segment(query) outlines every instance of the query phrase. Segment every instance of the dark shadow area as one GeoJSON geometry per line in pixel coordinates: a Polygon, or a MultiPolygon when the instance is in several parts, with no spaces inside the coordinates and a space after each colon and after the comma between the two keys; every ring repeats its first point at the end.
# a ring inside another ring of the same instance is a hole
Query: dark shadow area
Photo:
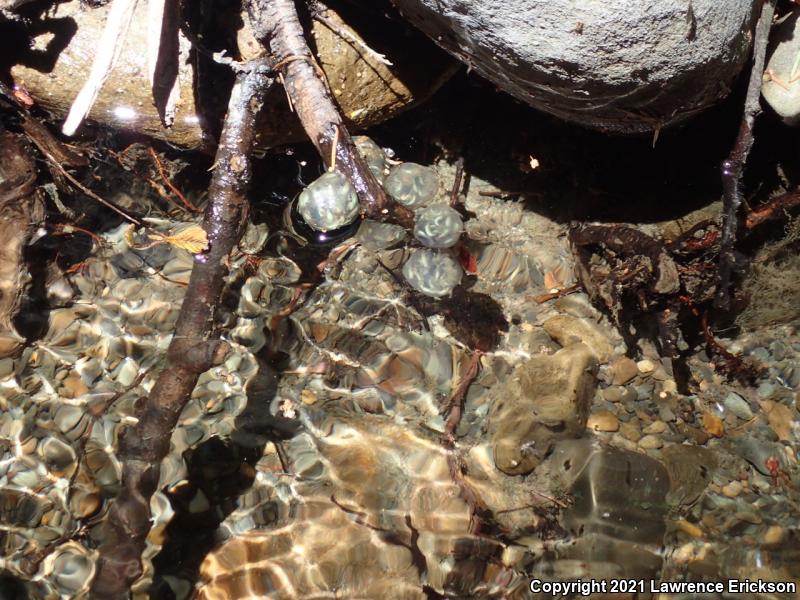
{"type": "Polygon", "coordinates": [[[220,64],[213,59],[213,53],[224,51],[225,55],[235,59],[239,58],[235,33],[241,26],[241,2],[237,0],[204,0],[197,2],[181,2],[182,29],[187,38],[192,41],[189,60],[194,66],[193,73],[193,87],[198,116],[204,133],[208,138],[208,147],[212,153],[221,131],[222,124],[234,78],[234,72],[226,65],[220,64]]]}
{"type": "Polygon", "coordinates": [[[160,552],[154,559],[155,576],[150,592],[151,600],[170,600],[176,597],[165,578],[173,575],[192,581],[196,580],[200,563],[216,542],[214,534],[217,527],[237,506],[237,497],[252,485],[255,475],[254,465],[260,457],[263,447],[243,447],[231,441],[212,438],[184,455],[188,471],[187,483],[168,495],[175,514],[166,530],[166,540],[160,552]]]}
{"type": "Polygon", "coordinates": [[[268,406],[277,393],[281,370],[286,367],[287,356],[282,353],[271,351],[266,347],[257,356],[259,367],[257,374],[249,381],[246,388],[247,404],[235,420],[235,429],[231,436],[235,443],[246,448],[262,448],[269,441],[277,441],[289,439],[299,431],[301,425],[295,420],[287,419],[279,415],[272,415],[268,406]]]}
{"type": "Polygon", "coordinates": [[[255,468],[268,442],[286,440],[296,434],[300,426],[299,421],[271,415],[268,404],[276,394],[282,356],[265,350],[258,355],[259,371],[247,384],[247,405],[237,417],[231,439],[212,438],[184,454],[188,474],[186,483],[167,493],[175,515],[166,530],[166,540],[161,550],[154,560],[155,576],[150,592],[152,600],[171,600],[176,597],[167,580],[174,575],[178,580],[196,581],[200,564],[207,554],[219,541],[216,531],[221,522],[237,508],[239,496],[252,486],[256,473],[255,468]]]}
{"type": "Polygon", "coordinates": [[[15,64],[22,64],[46,73],[52,72],[59,55],[67,46],[77,30],[77,25],[72,18],[50,18],[44,15],[53,5],[52,0],[42,0],[25,5],[17,11],[18,18],[12,20],[0,13],[0,78],[10,83],[10,67],[15,64]],[[42,48],[31,44],[30,40],[46,35],[50,37],[42,48]]]}
{"type": "Polygon", "coordinates": [[[0,572],[0,600],[28,600],[30,597],[27,586],[17,578],[10,573],[0,572]]]}
{"type": "MultiPolygon", "coordinates": [[[[366,132],[381,145],[393,148],[400,160],[429,163],[442,155],[452,161],[463,155],[465,171],[487,181],[509,194],[511,199],[523,199],[527,207],[562,223],[588,220],[614,222],[650,223],[676,218],[721,199],[720,164],[730,150],[739,127],[746,77],[741,77],[729,99],[679,125],[648,136],[615,136],[574,125],[537,111],[499,91],[477,75],[458,74],[430,102],[366,132]],[[532,170],[532,158],[540,164],[532,170]]],[[[755,144],[745,176],[745,187],[763,197],[781,184],[775,161],[782,165],[785,178],[794,183],[800,178],[800,141],[795,131],[781,123],[769,110],[758,121],[755,144]],[[760,189],[747,183],[761,181],[760,189]]]]}

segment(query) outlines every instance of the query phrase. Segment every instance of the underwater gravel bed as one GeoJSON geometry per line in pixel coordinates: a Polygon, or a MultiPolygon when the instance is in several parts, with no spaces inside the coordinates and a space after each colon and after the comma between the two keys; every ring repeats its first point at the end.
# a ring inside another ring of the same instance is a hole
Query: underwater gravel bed
{"type": "MultiPolygon", "coordinates": [[[[420,248],[404,230],[364,221],[317,284],[309,287],[299,261],[269,250],[269,227],[251,222],[232,262],[231,287],[221,308],[226,338],[233,349],[223,364],[203,374],[180,420],[152,502],[154,525],[148,540],[145,577],[137,584],[133,597],[227,599],[263,596],[274,598],[530,598],[529,580],[630,579],[681,581],[766,580],[800,582],[797,444],[800,336],[795,324],[763,328],[722,343],[760,367],[754,386],[731,383],[702,352],[688,360],[694,395],[679,394],[671,365],[646,344],[637,359],[628,358],[620,332],[579,292],[538,304],[534,298],[575,283],[574,263],[561,226],[517,203],[479,195],[494,188],[474,176],[464,203],[463,231],[456,250],[420,248]],[[477,354],[465,341],[500,324],[489,310],[448,314],[448,294],[462,279],[471,293],[486,296],[505,322],[497,345],[477,354]],[[446,257],[458,268],[459,277],[418,277],[404,266],[423,251],[446,257]],[[446,404],[477,364],[477,374],[465,394],[463,412],[452,440],[448,438],[446,404]]],[[[32,598],[85,598],[95,570],[98,538],[108,501],[119,492],[118,434],[133,421],[138,400],[149,392],[161,366],[192,265],[192,254],[171,244],[152,245],[123,225],[101,233],[103,241],[76,271],[49,277],[52,292],[46,331],[17,358],[0,359],[0,585],[32,598]]],[[[417,238],[426,247],[457,237],[454,216],[437,216],[417,238]]],[[[445,208],[454,167],[442,161],[432,167],[440,183],[424,204],[445,208]]],[[[152,225],[170,235],[190,225],[150,211],[152,225]]]]}

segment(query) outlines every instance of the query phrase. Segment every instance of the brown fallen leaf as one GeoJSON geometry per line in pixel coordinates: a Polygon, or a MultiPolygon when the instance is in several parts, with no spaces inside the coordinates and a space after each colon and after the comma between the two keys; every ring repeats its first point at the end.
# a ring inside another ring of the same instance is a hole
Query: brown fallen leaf
{"type": "Polygon", "coordinates": [[[161,241],[165,242],[194,254],[200,253],[208,249],[208,239],[205,231],[199,224],[194,224],[177,231],[171,235],[165,235],[161,241]]]}
{"type": "Polygon", "coordinates": [[[560,289],[564,286],[564,272],[563,266],[560,265],[552,270],[547,271],[544,275],[544,287],[550,292],[560,289]]]}
{"type": "Polygon", "coordinates": [[[150,248],[159,244],[166,243],[178,248],[183,249],[193,254],[198,254],[208,249],[208,239],[205,230],[198,224],[192,224],[178,229],[172,234],[163,234],[159,232],[151,230],[147,230],[147,234],[150,239],[149,243],[142,245],[136,245],[133,236],[134,231],[132,227],[128,229],[125,235],[126,239],[131,247],[138,250],[142,250],[150,248]]]}

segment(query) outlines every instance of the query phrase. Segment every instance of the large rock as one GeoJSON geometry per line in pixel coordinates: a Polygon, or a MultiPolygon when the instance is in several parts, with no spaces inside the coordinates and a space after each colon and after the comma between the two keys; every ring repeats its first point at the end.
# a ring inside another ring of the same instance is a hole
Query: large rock
{"type": "Polygon", "coordinates": [[[523,475],[531,472],[547,455],[557,440],[573,437],[578,437],[584,432],[596,384],[595,376],[597,361],[592,351],[584,343],[576,343],[551,355],[537,355],[516,367],[507,383],[494,392],[489,422],[496,467],[509,475],[523,475]]]}
{"type": "Polygon", "coordinates": [[[765,99],[770,105],[788,124],[795,125],[800,124],[800,64],[797,60],[800,52],[800,12],[794,10],[778,25],[771,31],[771,43],[770,54],[766,65],[767,75],[762,87],[762,93],[765,99]]]}
{"type": "MultiPolygon", "coordinates": [[[[310,29],[312,46],[348,125],[356,129],[366,127],[387,119],[429,96],[453,73],[457,64],[431,44],[424,37],[393,21],[352,10],[345,15],[326,9],[322,14],[328,24],[314,20],[310,29]],[[377,52],[389,53],[393,66],[384,65],[376,56],[345,38],[345,34],[357,38],[377,52]]],[[[227,104],[224,92],[228,85],[218,76],[188,57],[189,42],[181,38],[182,58],[179,68],[180,97],[172,127],[163,126],[153,102],[147,64],[147,3],[139,2],[121,54],[89,115],[91,122],[159,138],[184,147],[197,147],[207,142],[206,133],[209,129],[209,105],[216,104],[223,111],[227,104]],[[198,99],[198,91],[204,82],[208,97],[198,99]]],[[[97,43],[104,28],[110,4],[93,8],[81,0],[68,0],[57,5],[52,18],[45,21],[16,22],[22,30],[15,34],[32,40],[29,49],[19,44],[19,50],[0,57],[0,65],[10,68],[15,83],[26,88],[32,97],[57,118],[63,117],[81,88],[91,67],[97,43]]],[[[298,120],[289,110],[284,91],[277,84],[270,93],[260,116],[259,145],[271,146],[304,140],[304,136],[298,120]]],[[[246,18],[241,17],[237,43],[239,53],[246,59],[264,51],[249,31],[246,18]]],[[[237,22],[238,14],[216,16],[223,21],[237,22]]]]}
{"type": "Polygon", "coordinates": [[[656,129],[680,120],[724,97],[748,56],[754,0],[616,0],[596,1],[574,0],[393,0],[407,19],[430,36],[436,42],[504,90],[539,109],[588,126],[627,132],[656,129]]]}

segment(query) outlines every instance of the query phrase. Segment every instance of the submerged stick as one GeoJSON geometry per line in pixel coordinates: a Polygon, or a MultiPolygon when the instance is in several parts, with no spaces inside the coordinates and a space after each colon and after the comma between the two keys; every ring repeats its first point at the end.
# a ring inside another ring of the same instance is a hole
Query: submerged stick
{"type": "Polygon", "coordinates": [[[255,36],[266,44],[285,80],[285,88],[291,104],[297,114],[306,133],[317,149],[327,168],[331,166],[335,159],[335,167],[354,185],[364,214],[371,218],[396,222],[409,227],[413,221],[412,213],[400,205],[391,202],[357,150],[337,108],[323,74],[308,46],[297,13],[294,0],[254,0],[249,3],[248,9],[255,36]]]}
{"type": "Polygon", "coordinates": [[[714,308],[726,310],[730,307],[730,287],[732,270],[735,263],[734,248],[738,227],[737,213],[741,202],[740,182],[749,153],[753,143],[753,128],[756,116],[761,112],[760,99],[767,43],[774,13],[774,0],[764,0],[756,26],[753,48],[753,60],[746,95],[742,119],[736,141],[731,152],[722,164],[723,206],[723,221],[719,269],[719,281],[714,300],[714,308]]]}
{"type": "Polygon", "coordinates": [[[169,451],[171,434],[200,374],[222,361],[228,346],[220,340],[215,321],[215,311],[222,294],[229,255],[241,236],[247,213],[246,193],[251,179],[250,153],[255,139],[255,120],[262,103],[264,93],[273,82],[266,60],[258,59],[247,64],[240,71],[233,89],[217,153],[203,225],[208,237],[208,251],[195,257],[189,284],[167,354],[167,362],[138,416],[137,424],[121,433],[119,447],[123,470],[121,491],[111,505],[107,516],[97,575],[92,586],[92,598],[120,599],[128,597],[130,586],[142,573],[141,557],[150,527],[150,499],[158,484],[161,461],[169,451]]]}

